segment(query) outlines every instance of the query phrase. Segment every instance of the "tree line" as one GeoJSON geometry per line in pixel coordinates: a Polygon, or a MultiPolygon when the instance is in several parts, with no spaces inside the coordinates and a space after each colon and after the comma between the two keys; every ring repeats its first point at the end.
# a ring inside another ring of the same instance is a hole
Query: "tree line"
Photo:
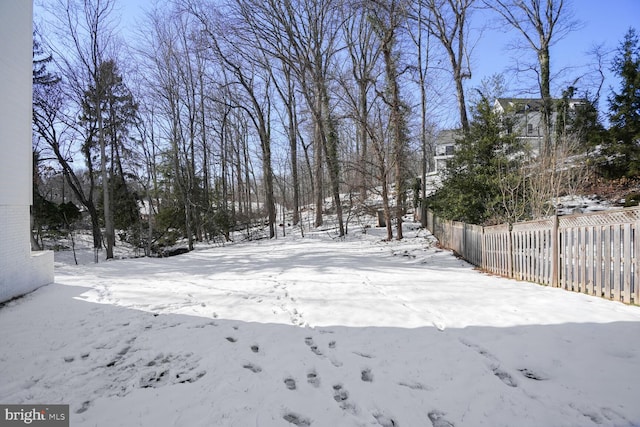
{"type": "MultiPolygon", "coordinates": [[[[337,235],[345,236],[352,216],[364,208],[383,212],[388,239],[401,239],[409,189],[414,189],[414,203],[426,203],[425,177],[433,168],[434,138],[442,112],[454,110],[464,140],[475,137],[485,101],[476,101],[472,110],[481,115],[469,120],[465,81],[471,77],[472,26],[475,13],[489,13],[519,31],[537,61],[532,65],[545,111],[545,139],[550,140],[552,110],[550,45],[577,27],[564,0],[367,0],[185,0],[148,10],[135,36],[123,40],[117,30],[116,0],[60,0],[51,3],[47,25],[37,28],[34,39],[34,229],[71,227],[83,210],[88,217],[96,253],[104,246],[107,258],[112,258],[117,234],[150,254],[184,237],[190,250],[198,240],[230,239],[232,231],[245,230],[248,235],[260,225],[269,239],[277,236],[279,224],[290,222],[303,233],[302,212],[313,211],[313,227],[321,227],[330,213],[336,220],[337,235]],[[380,202],[368,207],[373,194],[380,202]]],[[[632,165],[638,154],[630,152],[623,160],[632,165]]],[[[622,165],[615,173],[638,174],[622,165]]],[[[496,145],[489,152],[505,151],[496,145]]]]}

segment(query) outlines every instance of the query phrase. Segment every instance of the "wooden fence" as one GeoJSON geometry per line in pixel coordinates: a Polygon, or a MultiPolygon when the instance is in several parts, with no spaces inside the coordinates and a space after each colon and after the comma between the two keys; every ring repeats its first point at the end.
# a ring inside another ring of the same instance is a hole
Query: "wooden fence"
{"type": "Polygon", "coordinates": [[[632,304],[640,304],[640,264],[638,253],[640,249],[640,207],[617,210],[550,218],[541,220],[485,227],[437,218],[431,211],[427,211],[427,227],[443,246],[454,251],[471,263],[489,272],[506,277],[543,284],[632,304]]]}

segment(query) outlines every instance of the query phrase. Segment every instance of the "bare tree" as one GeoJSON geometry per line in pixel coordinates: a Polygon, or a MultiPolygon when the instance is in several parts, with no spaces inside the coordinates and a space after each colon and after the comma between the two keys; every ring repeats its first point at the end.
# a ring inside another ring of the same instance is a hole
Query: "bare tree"
{"type": "Polygon", "coordinates": [[[339,3],[335,0],[294,1],[290,0],[281,1],[235,0],[238,13],[251,29],[253,38],[260,40],[260,46],[266,55],[286,62],[298,81],[314,123],[314,148],[316,207],[316,226],[321,226],[323,205],[322,160],[326,161],[338,222],[339,236],[345,235],[340,194],[340,166],[338,154],[339,138],[336,115],[333,109],[330,87],[331,69],[337,50],[336,46],[340,28],[339,15],[339,3]]]}
{"type": "Polygon", "coordinates": [[[464,133],[469,131],[469,122],[467,112],[463,80],[471,78],[471,72],[469,60],[470,52],[468,38],[468,20],[474,4],[476,0],[419,0],[424,1],[428,15],[419,19],[441,43],[448,55],[455,85],[461,126],[464,133]]]}
{"type": "Polygon", "coordinates": [[[356,158],[352,166],[358,172],[358,181],[359,199],[360,203],[365,203],[369,187],[371,171],[370,167],[371,161],[369,152],[370,112],[375,96],[375,85],[381,71],[378,70],[381,51],[374,29],[368,17],[368,9],[361,4],[357,5],[344,20],[343,29],[347,50],[350,60],[350,76],[346,75],[341,79],[344,95],[348,103],[348,108],[355,123],[356,133],[356,158]]]}
{"type": "Polygon", "coordinates": [[[89,150],[82,149],[80,154],[84,157],[88,170],[87,177],[90,185],[86,186],[79,168],[74,168],[74,158],[77,154],[73,145],[67,142],[74,140],[77,135],[74,129],[75,123],[75,117],[69,117],[66,113],[69,108],[68,104],[69,100],[66,94],[61,87],[61,82],[46,86],[40,85],[34,86],[33,103],[33,118],[35,135],[38,140],[45,142],[48,148],[62,169],[62,175],[79,202],[86,208],[90,216],[92,228],[94,249],[97,251],[102,245],[102,235],[99,220],[98,210],[94,201],[94,192],[96,188],[92,171],[91,155],[89,150]]]}
{"type": "Polygon", "coordinates": [[[259,61],[260,53],[250,49],[252,47],[239,42],[245,38],[241,33],[242,27],[232,26],[213,16],[208,16],[199,4],[193,3],[189,6],[189,12],[198,19],[204,32],[208,35],[208,39],[212,52],[229,72],[231,78],[227,80],[226,84],[237,85],[242,88],[245,96],[229,104],[230,107],[243,109],[247,113],[254,125],[258,134],[262,158],[262,169],[270,238],[275,237],[276,214],[274,198],[274,181],[271,148],[271,125],[270,120],[272,76],[263,62],[259,61]]]}
{"type": "Polygon", "coordinates": [[[396,198],[395,203],[396,237],[399,241],[403,238],[403,230],[402,223],[404,211],[404,199],[406,175],[406,156],[408,133],[406,120],[407,108],[401,98],[399,82],[399,73],[397,43],[398,33],[401,27],[405,22],[405,12],[402,0],[373,1],[369,11],[373,25],[380,40],[380,46],[385,67],[386,89],[382,98],[389,108],[389,126],[391,133],[391,143],[393,147],[393,162],[395,173],[395,188],[396,198]]]}
{"type": "Polygon", "coordinates": [[[415,24],[414,26],[409,25],[409,34],[416,48],[416,54],[417,84],[419,85],[420,95],[420,131],[421,161],[421,181],[420,190],[421,190],[419,206],[421,210],[420,215],[421,225],[425,228],[427,224],[426,207],[426,184],[427,174],[431,169],[430,165],[435,152],[430,136],[430,125],[428,121],[428,115],[427,78],[430,65],[431,43],[431,32],[425,29],[424,20],[430,21],[430,17],[424,15],[424,1],[417,1],[411,14],[415,24]]]}
{"type": "Polygon", "coordinates": [[[572,14],[568,7],[568,0],[483,0],[485,5],[498,13],[506,23],[516,29],[524,39],[526,43],[536,54],[538,63],[534,70],[537,74],[538,85],[543,105],[542,109],[543,131],[543,143],[546,150],[550,149],[551,139],[553,100],[551,94],[551,61],[550,48],[569,33],[577,28],[577,21],[573,20],[572,14]]]}
{"type": "MultiPolygon", "coordinates": [[[[108,59],[113,59],[114,38],[113,34],[114,22],[114,0],[59,0],[53,8],[53,15],[58,17],[57,30],[60,48],[55,49],[58,67],[75,101],[79,107],[89,88],[93,87],[93,102],[96,107],[96,124],[85,130],[84,146],[91,146],[93,138],[97,138],[100,152],[100,165],[103,190],[103,201],[105,228],[106,258],[113,258],[113,247],[115,243],[115,236],[109,179],[104,126],[102,116],[102,108],[105,95],[101,89],[101,65],[108,59]]],[[[98,243],[94,237],[94,246],[98,243]]],[[[97,247],[95,247],[97,261],[97,247]]]]}

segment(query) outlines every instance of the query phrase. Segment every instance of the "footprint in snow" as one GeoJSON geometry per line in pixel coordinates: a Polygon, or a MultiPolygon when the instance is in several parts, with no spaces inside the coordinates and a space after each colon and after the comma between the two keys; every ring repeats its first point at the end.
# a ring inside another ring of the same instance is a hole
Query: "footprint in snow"
{"type": "Polygon", "coordinates": [[[517,383],[515,379],[507,372],[503,370],[502,370],[497,366],[493,366],[492,370],[495,376],[499,378],[503,383],[510,387],[517,387],[517,383]]]}
{"type": "Polygon", "coordinates": [[[259,346],[257,345],[253,345],[250,347],[252,352],[254,353],[258,353],[259,351],[259,346]]]}
{"type": "Polygon", "coordinates": [[[398,427],[399,425],[394,419],[382,414],[373,414],[374,417],[380,426],[385,427],[398,427]]]}
{"type": "Polygon", "coordinates": [[[433,427],[455,427],[453,424],[444,418],[445,414],[444,412],[438,410],[434,410],[428,413],[428,417],[431,422],[433,427]]]}
{"type": "Polygon", "coordinates": [[[294,425],[301,427],[307,427],[311,425],[311,421],[297,414],[293,413],[288,413],[283,416],[284,420],[294,425]]]}
{"type": "Polygon", "coordinates": [[[226,340],[232,343],[238,342],[236,341],[238,340],[234,337],[228,336],[230,337],[226,337],[226,340]]]}
{"type": "Polygon", "coordinates": [[[365,382],[373,382],[373,375],[371,371],[372,370],[368,368],[361,371],[361,380],[365,382]]]}
{"type": "Polygon", "coordinates": [[[75,411],[76,414],[80,414],[86,412],[89,408],[91,404],[91,401],[84,401],[81,407],[75,411]]]}
{"type": "Polygon", "coordinates": [[[341,409],[349,412],[355,415],[358,411],[357,407],[353,404],[348,402],[349,394],[343,387],[342,384],[337,384],[333,386],[334,395],[334,399],[339,405],[341,409]]]}
{"type": "Polygon", "coordinates": [[[546,377],[526,368],[522,368],[517,370],[526,378],[537,381],[542,381],[547,379],[546,377]]]}

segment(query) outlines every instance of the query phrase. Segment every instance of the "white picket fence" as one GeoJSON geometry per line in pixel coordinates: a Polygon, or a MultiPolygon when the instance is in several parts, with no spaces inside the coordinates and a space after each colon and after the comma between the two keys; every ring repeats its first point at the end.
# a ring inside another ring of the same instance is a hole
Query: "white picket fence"
{"type": "Polygon", "coordinates": [[[640,246],[640,207],[618,210],[549,218],[540,220],[486,227],[439,219],[431,211],[427,211],[427,227],[445,248],[451,249],[470,262],[486,271],[506,277],[533,282],[602,297],[630,304],[640,304],[640,269],[638,253],[640,246]]]}

